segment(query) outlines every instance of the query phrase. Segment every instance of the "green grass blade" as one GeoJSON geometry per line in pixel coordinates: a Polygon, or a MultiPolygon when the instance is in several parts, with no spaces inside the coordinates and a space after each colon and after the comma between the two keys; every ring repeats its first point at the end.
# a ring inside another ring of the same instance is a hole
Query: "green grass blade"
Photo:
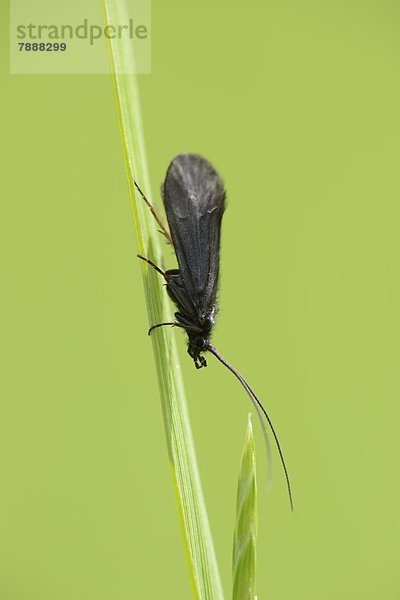
{"type": "Polygon", "coordinates": [[[236,522],[233,549],[233,600],[255,600],[256,548],[257,526],[257,498],[256,475],[255,446],[252,425],[251,416],[249,415],[241,462],[237,493],[236,522]]]}
{"type": "MultiPolygon", "coordinates": [[[[160,328],[151,335],[160,390],[168,450],[189,561],[195,596],[203,600],[223,599],[223,594],[201,486],[187,411],[183,385],[173,330],[160,328]]],[[[157,229],[155,220],[134,187],[134,178],[137,180],[147,197],[151,199],[138,91],[135,75],[122,75],[121,72],[132,72],[134,59],[131,46],[128,39],[112,39],[110,43],[110,54],[114,72],[113,76],[116,100],[126,165],[139,252],[162,265],[161,236],[157,229]]],[[[141,264],[150,325],[170,320],[172,312],[160,276],[144,263],[141,264]]],[[[125,0],[104,0],[106,24],[125,23],[125,0]]],[[[143,327],[143,344],[149,343],[143,327]]]]}

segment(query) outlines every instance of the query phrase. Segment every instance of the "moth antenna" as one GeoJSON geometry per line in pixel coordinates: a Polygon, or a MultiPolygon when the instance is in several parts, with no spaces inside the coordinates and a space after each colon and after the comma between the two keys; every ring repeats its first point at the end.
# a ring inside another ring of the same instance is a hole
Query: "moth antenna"
{"type": "Polygon", "coordinates": [[[275,442],[286,479],[287,490],[289,498],[291,510],[294,511],[294,505],[290,480],[283,453],[278,437],[272,422],[265,408],[254,392],[246,381],[234,367],[228,363],[212,344],[208,343],[207,346],[207,350],[211,352],[223,365],[231,371],[240,382],[248,394],[256,409],[261,422],[265,437],[266,437],[267,449],[267,453],[269,446],[268,440],[264,423],[261,417],[260,409],[262,411],[267,421],[274,438],[275,442]]]}

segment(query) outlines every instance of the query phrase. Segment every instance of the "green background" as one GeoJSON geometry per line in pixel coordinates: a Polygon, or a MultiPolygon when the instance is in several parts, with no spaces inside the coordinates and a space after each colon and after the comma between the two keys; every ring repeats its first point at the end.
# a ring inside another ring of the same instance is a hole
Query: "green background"
{"type": "MultiPolygon", "coordinates": [[[[273,490],[264,493],[265,460],[262,436],[257,428],[259,487],[258,595],[268,599],[394,599],[400,597],[399,552],[400,535],[398,465],[400,291],[399,276],[399,49],[400,4],[388,0],[203,2],[153,1],[152,75],[140,77],[145,132],[154,198],[159,202],[159,186],[171,157],[182,151],[201,152],[214,162],[226,181],[229,203],[223,225],[221,308],[214,340],[218,348],[247,377],[269,409],[280,434],[292,478],[297,511],[290,515],[282,474],[276,461],[273,490]]],[[[0,243],[1,268],[0,491],[0,596],[2,600],[126,600],[134,598],[190,598],[191,592],[167,455],[139,266],[111,80],[105,76],[9,76],[8,71],[8,13],[2,4],[1,150],[2,156],[0,243]]],[[[236,381],[215,362],[197,373],[186,354],[183,334],[177,335],[206,500],[224,585],[229,598],[231,553],[237,475],[249,403],[236,381]]],[[[175,266],[173,255],[166,249],[166,264],[175,266]]]]}

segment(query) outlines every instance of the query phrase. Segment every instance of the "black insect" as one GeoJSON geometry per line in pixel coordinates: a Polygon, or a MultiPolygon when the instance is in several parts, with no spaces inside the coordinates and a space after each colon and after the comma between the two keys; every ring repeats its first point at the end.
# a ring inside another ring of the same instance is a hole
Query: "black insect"
{"type": "Polygon", "coordinates": [[[197,369],[207,366],[204,352],[209,352],[230,370],[241,383],[250,397],[260,418],[265,436],[267,432],[260,410],[264,414],[273,434],[285,474],[290,503],[293,510],[291,488],[288,473],[278,438],[270,418],[261,402],[245,380],[219,353],[210,341],[217,310],[217,303],[221,222],[225,206],[225,191],[223,183],[219,175],[207,160],[197,154],[184,154],[176,156],[169,166],[163,186],[162,192],[170,233],[158,217],[153,207],[135,182],[136,187],[155,217],[164,234],[175,250],[179,268],[164,271],[147,258],[137,255],[164,277],[168,294],[178,308],[174,321],[156,324],[149,329],[149,335],[154,329],[164,326],[173,326],[185,329],[188,336],[188,353],[192,358],[197,369]]]}

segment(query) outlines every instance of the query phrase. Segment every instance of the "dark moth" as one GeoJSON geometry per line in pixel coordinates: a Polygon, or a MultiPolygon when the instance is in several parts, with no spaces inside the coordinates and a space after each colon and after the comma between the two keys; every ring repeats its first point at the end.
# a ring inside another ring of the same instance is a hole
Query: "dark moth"
{"type": "Polygon", "coordinates": [[[218,173],[206,159],[196,154],[183,154],[175,157],[169,165],[162,190],[164,204],[170,232],[162,223],[152,206],[136,184],[137,188],[154,215],[164,234],[174,247],[179,268],[164,271],[147,258],[139,256],[157,270],[165,279],[167,292],[177,308],[174,321],[156,324],[150,328],[149,334],[156,328],[168,325],[183,328],[188,335],[188,351],[197,369],[208,366],[204,354],[209,352],[228,368],[242,384],[252,401],[260,418],[265,436],[267,432],[262,416],[264,414],[273,434],[285,474],[290,502],[293,509],[292,495],[288,473],[278,438],[268,413],[256,395],[245,380],[234,367],[228,363],[211,343],[211,336],[216,317],[219,270],[221,223],[225,207],[225,191],[223,183],[218,173]]]}

